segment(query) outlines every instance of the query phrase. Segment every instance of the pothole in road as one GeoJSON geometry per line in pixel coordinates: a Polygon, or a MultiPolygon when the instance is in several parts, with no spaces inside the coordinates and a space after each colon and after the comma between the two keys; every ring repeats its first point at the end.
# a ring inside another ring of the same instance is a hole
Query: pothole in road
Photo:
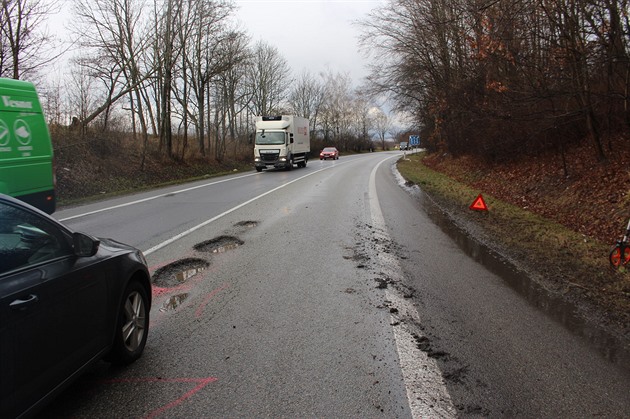
{"type": "Polygon", "coordinates": [[[172,311],[179,307],[188,297],[188,293],[184,293],[182,294],[178,294],[171,297],[163,303],[162,307],[160,309],[161,312],[172,311]]]}
{"type": "Polygon", "coordinates": [[[219,236],[219,237],[200,243],[194,246],[194,249],[201,252],[221,253],[229,250],[234,249],[244,244],[242,240],[232,236],[219,236]]]}
{"type": "Polygon", "coordinates": [[[236,227],[241,227],[252,228],[257,226],[259,222],[255,221],[241,221],[233,225],[236,227]]]}
{"type": "Polygon", "coordinates": [[[158,269],[153,275],[153,283],[158,286],[163,287],[173,287],[181,284],[207,268],[209,264],[206,260],[197,258],[188,258],[186,259],[178,260],[158,269]]]}

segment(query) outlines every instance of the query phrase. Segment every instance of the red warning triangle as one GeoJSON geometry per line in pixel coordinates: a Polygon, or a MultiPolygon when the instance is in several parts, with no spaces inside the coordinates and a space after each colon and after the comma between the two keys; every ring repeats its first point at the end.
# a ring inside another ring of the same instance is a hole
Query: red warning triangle
{"type": "Polygon", "coordinates": [[[469,208],[472,210],[485,211],[489,210],[481,194],[479,194],[469,208]]]}

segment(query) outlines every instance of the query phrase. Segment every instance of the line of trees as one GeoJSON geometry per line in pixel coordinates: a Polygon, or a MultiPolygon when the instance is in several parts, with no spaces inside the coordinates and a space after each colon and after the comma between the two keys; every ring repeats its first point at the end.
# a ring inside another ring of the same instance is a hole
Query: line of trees
{"type": "MultiPolygon", "coordinates": [[[[71,115],[73,126],[84,138],[98,132],[124,130],[143,146],[145,153],[150,142],[158,141],[161,152],[172,159],[183,159],[191,152],[223,161],[230,151],[248,150],[255,115],[294,113],[311,119],[311,132],[324,143],[337,146],[343,150],[372,148],[370,131],[378,115],[382,120],[382,114],[360,90],[353,88],[349,76],[332,72],[316,74],[306,71],[295,78],[289,63],[274,46],[260,40],[252,45],[250,37],[234,23],[235,4],[225,0],[74,0],[71,4],[74,57],[70,63],[70,77],[61,80],[39,79],[38,87],[44,98],[47,116],[53,125],[67,125],[71,115]]],[[[42,21],[58,9],[58,3],[39,0],[2,0],[3,12],[0,16],[1,34],[0,76],[34,80],[45,73],[50,60],[37,60],[37,53],[53,47],[52,40],[35,29],[43,26],[42,21]],[[30,22],[27,30],[16,31],[17,22],[30,22]],[[13,38],[21,41],[19,48],[14,46],[13,38]]]]}
{"type": "Polygon", "coordinates": [[[431,149],[447,151],[456,154],[472,154],[499,161],[551,149],[563,155],[567,147],[585,138],[591,142],[594,159],[603,160],[613,151],[610,140],[614,134],[627,133],[630,125],[630,63],[629,58],[630,24],[628,0],[390,0],[388,4],[375,10],[361,22],[363,45],[379,58],[370,74],[372,92],[387,93],[395,100],[397,110],[411,112],[422,127],[422,139],[431,149]]]}

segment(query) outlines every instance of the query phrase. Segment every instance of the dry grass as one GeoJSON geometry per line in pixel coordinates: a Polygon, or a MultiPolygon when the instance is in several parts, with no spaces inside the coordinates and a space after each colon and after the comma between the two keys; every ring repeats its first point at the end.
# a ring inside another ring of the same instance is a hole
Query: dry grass
{"type": "MultiPolygon", "coordinates": [[[[210,154],[206,157],[200,157],[193,144],[188,145],[188,152],[184,160],[168,158],[161,152],[155,138],[151,141],[142,166],[143,153],[141,143],[128,137],[113,138],[109,137],[93,138],[87,142],[75,138],[59,136],[53,138],[55,154],[58,199],[61,206],[121,194],[134,192],[150,188],[218,176],[236,171],[249,170],[252,166],[248,148],[236,152],[237,158],[232,158],[222,163],[215,161],[210,154]]],[[[181,150],[181,144],[175,150],[181,150]]]]}
{"type": "MultiPolygon", "coordinates": [[[[630,322],[630,275],[612,270],[607,259],[611,245],[572,229],[556,220],[497,198],[488,191],[492,188],[482,189],[473,186],[479,184],[479,176],[467,176],[465,164],[458,160],[442,161],[439,166],[441,171],[433,170],[426,165],[423,155],[414,155],[409,160],[399,162],[399,169],[406,179],[418,185],[457,218],[483,232],[485,241],[489,241],[503,254],[539,278],[544,287],[564,295],[569,299],[592,305],[609,314],[609,321],[627,329],[630,322]],[[489,208],[487,212],[472,211],[468,208],[480,192],[489,208]],[[469,179],[466,183],[455,180],[454,178],[469,179]]],[[[485,186],[490,184],[487,172],[482,178],[485,186]]],[[[502,187],[506,187],[505,177],[496,180],[502,187]]],[[[557,205],[564,205],[560,199],[557,205]]]]}

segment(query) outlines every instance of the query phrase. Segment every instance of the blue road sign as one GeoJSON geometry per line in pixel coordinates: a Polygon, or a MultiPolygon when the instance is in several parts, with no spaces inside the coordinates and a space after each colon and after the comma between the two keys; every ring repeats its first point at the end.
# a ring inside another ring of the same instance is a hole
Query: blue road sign
{"type": "Polygon", "coordinates": [[[418,146],[420,143],[420,139],[419,135],[410,135],[409,138],[409,144],[413,146],[418,146]]]}

